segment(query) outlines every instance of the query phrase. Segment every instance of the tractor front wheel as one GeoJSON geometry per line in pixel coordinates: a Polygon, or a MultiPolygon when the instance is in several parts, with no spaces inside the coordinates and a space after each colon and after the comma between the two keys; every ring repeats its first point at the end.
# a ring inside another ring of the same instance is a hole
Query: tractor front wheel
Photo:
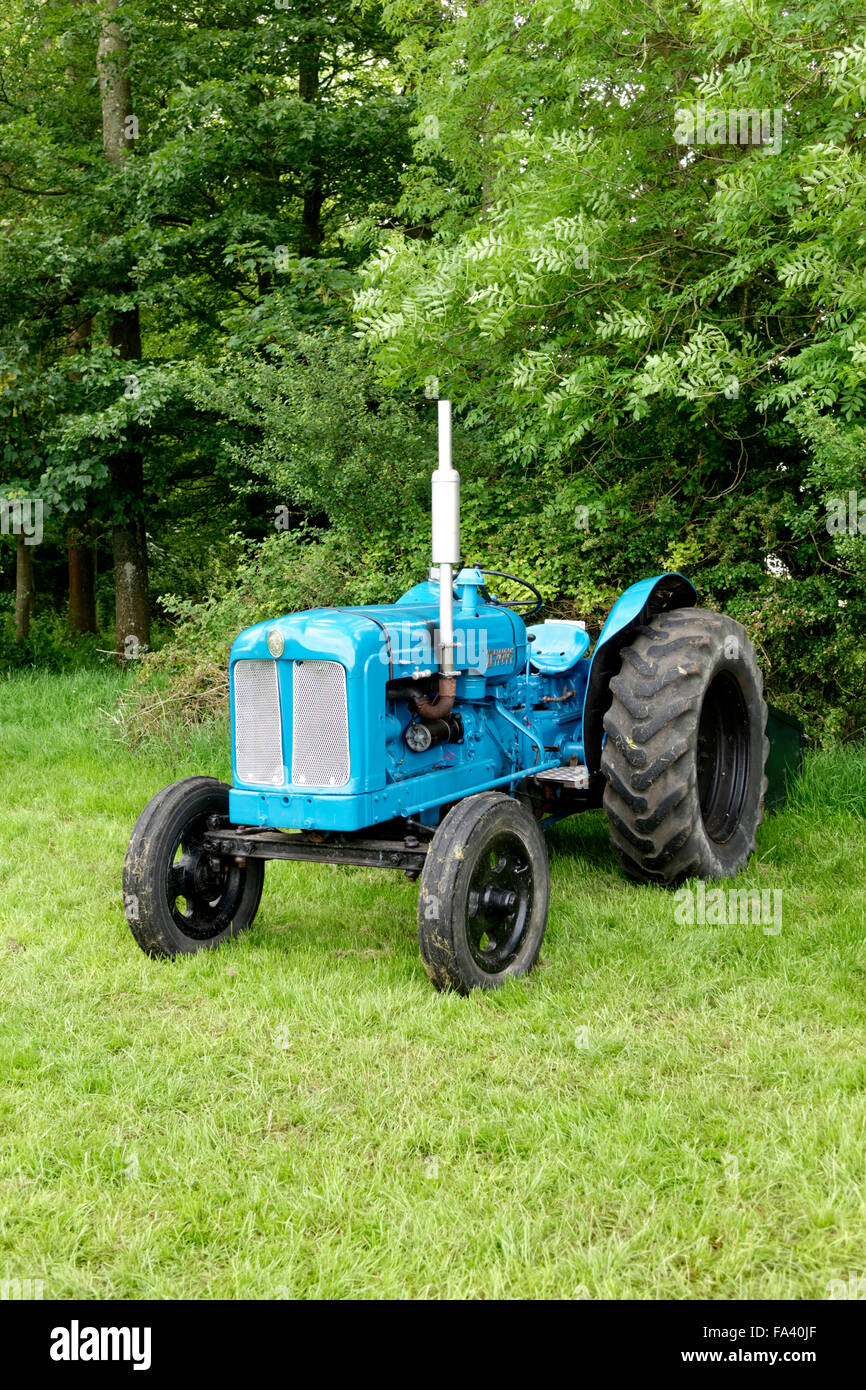
{"type": "Polygon", "coordinates": [[[640,629],[631,644],[623,649],[621,671],[610,681],[611,705],[603,720],[606,733],[601,765],[606,781],[604,803],[612,840],[625,873],[634,880],[672,886],[689,877],[720,879],[736,875],[753,852],[762,818],[768,741],[765,735],[767,712],[755,651],[743,627],[725,614],[693,608],[682,608],[662,613],[640,629]]]}
{"type": "Polygon", "coordinates": [[[133,936],[146,953],[155,956],[175,956],[218,946],[252,923],[259,905],[264,881],[264,861],[249,859],[244,863],[211,855],[203,844],[210,817],[227,817],[229,787],[213,778],[196,776],[173,783],[154,796],[141,813],[130,838],[123,869],[124,907],[133,936]]]}
{"type": "Polygon", "coordinates": [[[420,881],[418,920],[419,945],[427,974],[437,988],[467,994],[474,988],[493,989],[511,977],[527,974],[538,957],[545,931],[549,902],[549,868],[544,838],[530,811],[510,796],[493,791],[464,798],[444,817],[431,843],[420,881]]]}

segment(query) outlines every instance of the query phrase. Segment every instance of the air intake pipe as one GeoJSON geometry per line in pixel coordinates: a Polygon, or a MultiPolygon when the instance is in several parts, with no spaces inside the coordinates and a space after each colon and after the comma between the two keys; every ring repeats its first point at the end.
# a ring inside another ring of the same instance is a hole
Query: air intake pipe
{"type": "Polygon", "coordinates": [[[451,401],[441,399],[438,403],[438,441],[439,465],[432,475],[432,563],[439,568],[440,598],[439,631],[440,653],[440,671],[437,699],[433,701],[415,700],[415,707],[422,720],[441,719],[451,711],[456,697],[456,671],[454,665],[454,649],[453,583],[454,571],[460,560],[460,477],[452,465],[451,428],[451,401]]]}

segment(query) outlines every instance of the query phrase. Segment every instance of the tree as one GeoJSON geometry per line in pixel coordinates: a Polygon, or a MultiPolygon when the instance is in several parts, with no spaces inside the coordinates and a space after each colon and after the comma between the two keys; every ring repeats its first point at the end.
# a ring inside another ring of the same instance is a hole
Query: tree
{"type": "Polygon", "coordinates": [[[810,708],[851,731],[863,723],[866,612],[855,569],[824,529],[804,410],[829,411],[843,431],[863,421],[866,402],[866,285],[861,256],[866,192],[863,160],[866,29],[841,0],[803,7],[770,0],[760,10],[624,3],[613,10],[599,0],[539,0],[518,13],[504,0],[445,10],[412,0],[395,0],[387,14],[415,36],[403,46],[418,102],[415,163],[405,183],[402,216],[428,225],[425,238],[393,231],[368,266],[356,312],[387,384],[416,389],[435,376],[474,424],[494,432],[523,522],[512,530],[513,553],[531,555],[530,532],[539,538],[539,572],[551,602],[574,601],[581,615],[598,619],[623,581],[659,567],[689,568],[706,598],[742,616],[763,646],[773,688],[796,709],[810,708]]]}
{"type": "Polygon", "coordinates": [[[16,547],[16,588],[15,611],[15,640],[21,642],[29,636],[34,600],[34,584],[33,553],[23,535],[18,535],[16,547]]]}
{"type": "MultiPolygon", "coordinates": [[[[0,125],[0,371],[16,372],[6,403],[27,402],[35,451],[31,485],[69,525],[72,623],[89,622],[89,538],[113,537],[118,651],[147,642],[147,566],[156,592],[179,579],[194,593],[217,555],[230,555],[233,531],[259,535],[267,524],[267,498],[251,493],[229,454],[236,429],[200,407],[189,391],[191,361],[214,365],[225,345],[254,362],[300,330],[346,322],[354,270],[366,253],[375,224],[391,217],[407,146],[408,105],[386,64],[397,40],[383,29],[377,5],[350,5],[336,12],[320,0],[262,6],[242,0],[177,11],[151,0],[112,0],[104,5],[10,0],[0,43],[4,71],[0,125]]],[[[13,465],[0,463],[0,484],[13,465]]]]}
{"type": "MultiPolygon", "coordinates": [[[[147,548],[143,511],[144,478],[142,453],[134,442],[111,460],[111,480],[118,513],[112,532],[115,583],[116,649],[119,660],[138,655],[141,647],[149,645],[150,631],[147,548]]],[[[103,146],[107,160],[119,170],[134,149],[135,116],[132,108],[128,43],[124,32],[116,17],[121,7],[121,0],[106,0],[106,10],[102,15],[97,57],[101,102],[103,146]]],[[[116,295],[122,302],[111,307],[108,324],[108,344],[122,362],[138,362],[142,356],[139,305],[134,299],[134,287],[129,266],[120,266],[122,277],[116,288],[116,295]]]]}

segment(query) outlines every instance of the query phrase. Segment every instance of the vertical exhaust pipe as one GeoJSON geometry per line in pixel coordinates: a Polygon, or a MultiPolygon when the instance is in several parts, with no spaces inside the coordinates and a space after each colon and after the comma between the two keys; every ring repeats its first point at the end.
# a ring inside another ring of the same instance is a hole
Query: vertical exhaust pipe
{"type": "Polygon", "coordinates": [[[454,569],[460,561],[460,478],[452,463],[451,401],[438,400],[438,467],[432,475],[432,563],[439,568],[440,598],[439,630],[440,644],[440,670],[438,698],[434,701],[416,701],[415,707],[423,719],[441,718],[451,711],[456,695],[456,683],[453,602],[453,587],[454,569]]]}
{"type": "Polygon", "coordinates": [[[439,465],[432,475],[432,562],[440,571],[440,669],[442,676],[454,677],[453,585],[454,567],[459,564],[460,533],[459,502],[460,478],[452,463],[452,434],[451,401],[441,399],[438,403],[438,443],[439,465]]]}

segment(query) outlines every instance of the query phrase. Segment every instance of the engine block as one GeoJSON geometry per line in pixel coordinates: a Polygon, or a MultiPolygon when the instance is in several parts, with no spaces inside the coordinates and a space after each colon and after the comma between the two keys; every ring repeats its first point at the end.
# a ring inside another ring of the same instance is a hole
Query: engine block
{"type": "Polygon", "coordinates": [[[235,824],[328,831],[352,831],[396,818],[417,816],[435,825],[441,807],[460,797],[584,760],[579,733],[589,667],[588,638],[580,623],[547,623],[528,630],[518,613],[482,596],[483,575],[469,568],[456,581],[455,645],[456,695],[452,709],[442,717],[421,719],[416,705],[435,701],[438,648],[439,585],[434,578],[414,587],[395,604],[299,612],[245,630],[233,645],[230,663],[233,769],[230,814],[235,824]]]}

